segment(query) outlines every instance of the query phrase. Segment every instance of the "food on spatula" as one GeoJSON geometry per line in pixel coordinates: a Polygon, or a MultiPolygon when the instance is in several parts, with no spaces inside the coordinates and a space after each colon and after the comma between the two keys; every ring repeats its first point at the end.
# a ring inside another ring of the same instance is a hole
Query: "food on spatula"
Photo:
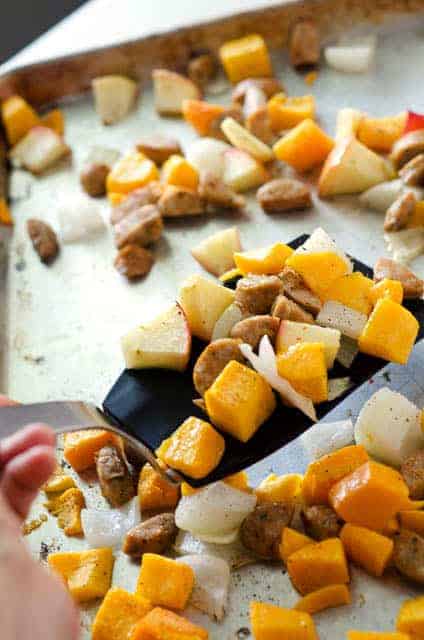
{"type": "Polygon", "coordinates": [[[332,368],[340,346],[341,333],[337,330],[299,322],[295,322],[287,320],[281,322],[276,341],[276,349],[277,353],[283,353],[287,351],[289,347],[301,343],[323,343],[327,367],[328,369],[332,368]]]}
{"type": "Polygon", "coordinates": [[[244,343],[248,344],[255,350],[258,346],[263,336],[267,335],[273,345],[279,328],[280,322],[279,318],[268,315],[257,315],[243,319],[233,326],[230,334],[232,338],[240,340],[244,343]]]}
{"type": "Polygon", "coordinates": [[[279,294],[275,299],[271,309],[271,315],[282,320],[289,320],[300,323],[314,324],[315,320],[312,314],[307,311],[300,305],[283,294],[279,294]]]}
{"type": "Polygon", "coordinates": [[[187,318],[192,334],[204,340],[210,341],[215,323],[225,310],[234,300],[234,292],[212,281],[201,276],[192,276],[183,283],[180,289],[179,296],[179,300],[182,307],[187,318]]]}
{"type": "Polygon", "coordinates": [[[225,338],[221,339],[217,339],[210,343],[202,352],[196,362],[193,369],[193,379],[194,385],[199,394],[202,396],[212,384],[230,361],[244,362],[244,358],[241,353],[239,347],[240,342],[238,339],[225,338]]]}
{"type": "Polygon", "coordinates": [[[201,92],[198,86],[190,79],[178,73],[164,69],[155,69],[152,73],[155,107],[157,112],[162,115],[181,115],[183,107],[183,101],[189,99],[195,100],[201,98],[201,92]]]}

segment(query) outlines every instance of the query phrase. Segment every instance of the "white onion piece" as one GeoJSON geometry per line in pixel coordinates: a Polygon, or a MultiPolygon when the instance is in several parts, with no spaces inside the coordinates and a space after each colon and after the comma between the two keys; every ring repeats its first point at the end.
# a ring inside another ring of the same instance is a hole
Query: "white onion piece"
{"type": "Polygon", "coordinates": [[[9,187],[9,195],[11,200],[14,201],[28,198],[30,194],[32,185],[34,181],[30,173],[26,171],[18,169],[14,169],[10,174],[9,187]]]}
{"type": "Polygon", "coordinates": [[[420,228],[413,228],[384,234],[384,238],[387,244],[388,250],[391,253],[394,260],[406,265],[424,252],[424,229],[420,228]]]}
{"type": "Polygon", "coordinates": [[[295,253],[326,253],[328,252],[337,254],[346,264],[349,273],[353,272],[353,265],[351,261],[341,249],[337,245],[333,239],[328,235],[326,231],[319,227],[318,227],[302,245],[296,249],[295,253]]]}
{"type": "Polygon", "coordinates": [[[236,303],[233,303],[227,307],[221,316],[220,316],[215,325],[212,333],[211,342],[212,342],[218,339],[226,338],[230,336],[231,329],[243,318],[243,314],[240,308],[236,303]]]}
{"type": "Polygon", "coordinates": [[[129,530],[140,522],[140,512],[138,498],[136,497],[123,507],[119,509],[98,510],[96,509],[83,509],[81,513],[82,526],[85,537],[89,546],[94,548],[109,547],[115,547],[120,545],[124,536],[129,530]]]}
{"type": "Polygon", "coordinates": [[[342,335],[341,337],[339,350],[336,359],[341,365],[347,369],[349,369],[353,363],[359,351],[357,340],[352,339],[342,335]]]}
{"type": "Polygon", "coordinates": [[[239,529],[237,528],[225,534],[215,535],[206,535],[202,534],[198,536],[201,541],[212,544],[225,545],[234,543],[238,537],[239,529]]]}
{"type": "Polygon", "coordinates": [[[299,409],[313,421],[317,421],[315,409],[311,400],[300,394],[291,386],[289,382],[278,374],[275,355],[273,348],[269,340],[269,337],[265,335],[261,339],[259,347],[259,356],[254,353],[251,346],[245,343],[240,345],[240,350],[244,356],[251,364],[258,373],[270,384],[272,388],[279,392],[283,400],[293,406],[299,409]]]}
{"type": "Polygon", "coordinates": [[[367,316],[336,301],[328,301],[324,303],[316,319],[317,324],[326,327],[337,329],[343,334],[353,339],[358,339],[362,332],[367,322],[367,316]]]}
{"type": "Polygon", "coordinates": [[[174,545],[174,549],[177,554],[184,555],[194,554],[203,555],[207,555],[222,558],[229,564],[233,571],[239,568],[256,562],[257,558],[244,547],[239,539],[230,544],[222,545],[207,543],[194,536],[190,533],[185,531],[179,531],[174,545]]]}
{"type": "Polygon", "coordinates": [[[365,73],[370,67],[375,55],[375,44],[369,44],[348,46],[329,46],[324,49],[324,56],[328,66],[338,71],[349,73],[365,73]]]}
{"type": "Polygon", "coordinates": [[[342,377],[340,378],[335,378],[328,380],[328,402],[336,399],[342,395],[354,385],[350,377],[342,377]]]}
{"type": "Polygon", "coordinates": [[[318,459],[325,455],[351,444],[354,440],[354,429],[351,419],[347,420],[328,423],[319,423],[311,427],[300,436],[301,443],[305,449],[308,456],[311,461],[318,459]]]}
{"type": "Polygon", "coordinates": [[[378,184],[365,191],[360,195],[359,200],[361,204],[374,210],[380,212],[385,213],[390,206],[395,202],[398,197],[407,192],[413,192],[418,201],[424,198],[424,189],[406,186],[400,179],[396,179],[378,184]]]}
{"type": "Polygon", "coordinates": [[[84,240],[88,237],[99,233],[105,231],[105,224],[100,212],[98,205],[83,196],[70,196],[59,205],[58,218],[62,243],[72,243],[84,240]]]}
{"type": "Polygon", "coordinates": [[[214,620],[219,621],[223,619],[228,600],[228,595],[230,579],[230,568],[228,564],[225,560],[212,556],[195,554],[181,557],[177,561],[185,564],[189,566],[193,569],[195,577],[194,586],[190,599],[190,603],[197,608],[208,615],[214,620]]]}
{"type": "Polygon", "coordinates": [[[193,142],[186,151],[186,159],[201,173],[209,172],[214,176],[218,178],[222,178],[225,169],[224,152],[232,147],[226,143],[212,138],[204,137],[193,142]]]}

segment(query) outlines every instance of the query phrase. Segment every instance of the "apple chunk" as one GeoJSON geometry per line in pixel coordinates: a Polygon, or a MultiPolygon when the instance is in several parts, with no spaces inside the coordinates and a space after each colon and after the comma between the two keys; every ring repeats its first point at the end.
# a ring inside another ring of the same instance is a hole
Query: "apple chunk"
{"type": "Polygon", "coordinates": [[[42,173],[57,162],[64,156],[69,154],[70,150],[61,137],[51,129],[46,127],[38,126],[31,129],[12,149],[10,153],[10,158],[14,167],[23,167],[32,173],[37,175],[42,173]]]}
{"type": "Polygon", "coordinates": [[[234,266],[234,252],[240,251],[241,247],[239,233],[237,227],[232,227],[213,234],[194,247],[191,252],[194,258],[209,272],[214,275],[219,276],[230,269],[234,266]]]}
{"type": "Polygon", "coordinates": [[[224,173],[223,178],[225,183],[237,192],[243,192],[257,187],[266,182],[269,176],[264,166],[247,153],[239,149],[231,148],[224,153],[224,173]]]}
{"type": "Polygon", "coordinates": [[[184,100],[189,99],[196,100],[201,98],[201,92],[197,85],[188,78],[178,73],[163,69],[155,69],[152,73],[154,92],[154,99],[156,111],[160,114],[167,115],[178,115],[182,113],[182,105],[184,100]]]}
{"type": "Polygon", "coordinates": [[[216,322],[230,304],[234,302],[235,295],[233,291],[227,288],[199,275],[194,275],[189,278],[182,284],[179,294],[179,301],[186,315],[192,335],[210,342],[216,322]]]}
{"type": "Polygon", "coordinates": [[[187,320],[183,310],[179,305],[175,304],[151,321],[141,325],[131,331],[122,338],[122,350],[127,368],[163,368],[183,371],[186,367],[190,358],[191,344],[191,336],[187,320]]]}
{"type": "Polygon", "coordinates": [[[110,125],[118,122],[124,118],[131,110],[135,102],[137,94],[137,83],[133,80],[124,76],[116,75],[109,75],[93,78],[92,87],[96,111],[105,125],[110,125]]]}
{"type": "Polygon", "coordinates": [[[276,340],[276,349],[277,353],[285,353],[290,347],[299,343],[322,343],[324,347],[324,352],[328,369],[332,369],[337,354],[340,347],[341,334],[339,330],[310,324],[285,320],[282,319],[276,340]]]}

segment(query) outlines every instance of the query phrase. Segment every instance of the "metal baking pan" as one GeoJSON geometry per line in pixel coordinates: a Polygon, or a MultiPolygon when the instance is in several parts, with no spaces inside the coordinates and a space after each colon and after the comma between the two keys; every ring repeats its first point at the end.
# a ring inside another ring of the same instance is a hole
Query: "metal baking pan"
{"type": "MultiPolygon", "coordinates": [[[[16,223],[13,233],[1,228],[0,242],[0,279],[0,390],[23,402],[81,398],[100,404],[123,367],[118,338],[144,318],[152,317],[174,300],[180,281],[200,268],[190,255],[190,246],[215,231],[234,224],[239,227],[244,248],[253,248],[278,240],[287,241],[322,225],[348,253],[370,265],[385,252],[381,215],[361,210],[354,197],[321,202],[315,197],[311,211],[270,216],[261,211],[252,197],[248,199],[247,213],[168,223],[162,240],[155,250],[156,263],[147,279],[133,286],[122,280],[112,265],[114,251],[110,230],[85,243],[63,246],[60,256],[50,268],[40,264],[26,237],[25,222],[28,217],[41,217],[56,226],[59,203],[79,191],[78,171],[92,146],[101,145],[123,150],[132,146],[143,131],[164,131],[178,138],[186,147],[196,136],[178,119],[160,119],[154,112],[147,79],[153,66],[180,67],[193,46],[216,49],[223,40],[253,31],[263,33],[274,50],[275,67],[291,95],[315,94],[319,119],[328,132],[333,132],[337,109],[343,106],[357,107],[379,116],[409,108],[419,110],[424,108],[420,65],[410,62],[421,60],[424,45],[423,0],[321,0],[301,2],[291,2],[122,44],[18,69],[0,78],[0,97],[19,92],[41,110],[57,102],[66,112],[66,139],[73,151],[72,159],[40,178],[32,179],[29,196],[12,204],[16,223]],[[366,75],[343,75],[323,67],[313,88],[290,68],[283,48],[291,22],[302,15],[314,15],[326,41],[335,41],[341,33],[380,33],[376,64],[366,75]],[[120,124],[105,129],[96,118],[90,94],[84,94],[93,76],[113,72],[127,73],[146,81],[136,110],[120,124]]],[[[418,591],[390,576],[383,581],[371,579],[355,569],[352,577],[353,605],[317,615],[317,626],[322,638],[342,638],[348,628],[392,629],[400,602],[418,591]]],[[[297,597],[280,567],[256,565],[234,572],[228,615],[223,623],[217,626],[195,611],[188,615],[208,627],[212,638],[235,638],[239,629],[248,626],[248,602],[252,597],[290,607],[297,597]]],[[[355,415],[366,398],[378,387],[389,384],[423,406],[424,388],[419,372],[423,357],[422,343],[416,347],[409,367],[393,366],[372,378],[324,420],[355,415]]],[[[277,473],[303,470],[307,462],[299,442],[293,442],[282,454],[277,452],[249,472],[252,482],[257,482],[271,470],[277,473]]],[[[76,549],[84,547],[84,540],[67,539],[50,519],[27,538],[34,555],[49,549],[76,549]]],[[[139,568],[118,553],[113,583],[133,590],[139,568]]],[[[103,503],[91,478],[78,479],[90,506],[103,503]]],[[[96,608],[93,604],[83,612],[83,638],[89,638],[89,623],[96,608]]],[[[424,258],[416,259],[413,269],[424,276],[424,258]]],[[[41,498],[33,510],[33,517],[44,511],[41,498]]],[[[206,96],[213,101],[228,101],[228,95],[206,96]]],[[[100,204],[107,220],[110,209],[106,202],[100,204]]]]}

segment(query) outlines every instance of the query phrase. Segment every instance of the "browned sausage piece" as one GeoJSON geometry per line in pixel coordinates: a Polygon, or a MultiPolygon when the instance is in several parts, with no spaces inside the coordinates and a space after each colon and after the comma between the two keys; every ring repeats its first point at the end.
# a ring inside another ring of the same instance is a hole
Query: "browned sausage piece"
{"type": "Polygon", "coordinates": [[[80,175],[80,182],[83,189],[90,197],[100,197],[105,195],[106,191],[106,179],[110,171],[110,167],[108,165],[96,163],[92,163],[83,169],[80,175]]]}
{"type": "Polygon", "coordinates": [[[115,232],[115,245],[119,249],[128,244],[134,244],[143,247],[157,241],[161,236],[163,229],[163,222],[158,207],[154,205],[146,205],[137,209],[132,213],[123,218],[114,228],[115,232]]]}
{"type": "Polygon", "coordinates": [[[241,196],[237,194],[218,177],[212,173],[207,171],[201,174],[198,191],[200,197],[208,204],[215,208],[236,209],[242,209],[245,205],[245,199],[241,196]]]}
{"type": "Polygon", "coordinates": [[[320,541],[332,537],[337,537],[341,528],[342,524],[334,510],[327,506],[321,505],[316,505],[308,507],[304,507],[303,512],[303,520],[306,533],[314,539],[320,541]]]}
{"type": "Polygon", "coordinates": [[[137,150],[144,154],[156,164],[161,165],[173,154],[181,154],[181,147],[179,143],[176,139],[162,135],[158,133],[155,133],[145,136],[138,141],[136,145],[137,150]]]}
{"type": "Polygon", "coordinates": [[[411,499],[418,500],[424,500],[424,448],[409,457],[403,463],[401,467],[401,473],[409,489],[411,499]]]}
{"type": "Polygon", "coordinates": [[[415,209],[416,199],[414,192],[406,192],[400,196],[395,201],[386,211],[384,223],[384,230],[389,232],[392,231],[398,231],[406,227],[407,224],[415,209]]]}
{"type": "Polygon", "coordinates": [[[281,291],[283,286],[281,281],[277,276],[255,275],[250,275],[240,279],[237,283],[235,294],[235,300],[239,305],[244,313],[255,315],[261,315],[268,314],[275,299],[281,291]]]}
{"type": "Polygon", "coordinates": [[[267,106],[258,107],[258,108],[247,116],[245,124],[247,129],[255,136],[269,146],[274,142],[276,137],[271,125],[267,106]]]}
{"type": "Polygon", "coordinates": [[[178,217],[199,215],[205,213],[205,205],[199,194],[191,190],[171,185],[167,185],[158,203],[159,209],[163,217],[168,218],[174,218],[178,217]]]}
{"type": "Polygon", "coordinates": [[[424,538],[413,532],[406,530],[402,530],[394,539],[394,544],[393,561],[395,566],[403,575],[411,580],[420,584],[424,584],[424,538]]]}
{"type": "Polygon", "coordinates": [[[101,489],[102,494],[112,506],[121,506],[135,496],[134,483],[125,460],[118,448],[111,446],[105,446],[96,454],[96,468],[101,489]]]}
{"type": "Polygon", "coordinates": [[[281,537],[284,527],[288,526],[292,518],[294,507],[291,503],[264,503],[256,506],[252,513],[250,513],[241,525],[241,540],[244,546],[263,559],[280,560],[279,550],[279,546],[281,542],[281,537]]]}
{"type": "Polygon", "coordinates": [[[239,82],[234,88],[232,94],[232,101],[241,105],[244,103],[246,93],[249,87],[255,86],[262,90],[268,99],[277,93],[284,91],[284,87],[278,79],[274,78],[249,78],[239,82]]]}
{"type": "Polygon", "coordinates": [[[228,117],[230,117],[237,121],[237,122],[242,123],[243,119],[241,107],[236,104],[232,106],[227,108],[226,108],[224,112],[215,117],[211,122],[207,134],[209,136],[223,141],[228,142],[226,137],[221,128],[222,122],[228,117]]]}
{"type": "Polygon", "coordinates": [[[292,300],[288,299],[284,294],[280,294],[276,299],[272,307],[271,312],[272,316],[281,320],[289,320],[297,322],[301,322],[311,324],[315,323],[314,317],[309,312],[305,311],[302,307],[292,300]]]}
{"type": "Polygon", "coordinates": [[[199,394],[203,396],[206,391],[213,383],[228,363],[233,359],[243,364],[244,360],[239,348],[240,341],[228,338],[223,338],[211,342],[202,352],[196,362],[193,369],[193,377],[194,385],[199,394]]]}
{"type": "Polygon", "coordinates": [[[111,218],[110,218],[112,225],[115,225],[125,217],[136,210],[145,205],[152,204],[156,204],[160,198],[163,192],[163,187],[159,181],[153,181],[145,186],[131,192],[120,205],[116,206],[112,209],[111,218]]]}
{"type": "Polygon", "coordinates": [[[308,186],[298,180],[287,178],[280,178],[271,181],[261,186],[257,192],[257,199],[262,208],[268,213],[305,209],[312,205],[310,190],[308,186]]]}
{"type": "Polygon", "coordinates": [[[192,58],[189,62],[187,72],[190,79],[197,84],[200,88],[204,88],[215,76],[217,72],[217,66],[215,58],[211,53],[204,53],[192,58]]]}
{"type": "Polygon", "coordinates": [[[139,558],[145,553],[164,554],[173,543],[178,530],[175,524],[174,513],[164,513],[152,517],[142,522],[134,527],[126,534],[123,544],[123,552],[128,555],[134,558],[139,558]]]}
{"type": "Polygon", "coordinates": [[[407,298],[419,298],[423,295],[424,289],[424,281],[418,278],[413,272],[403,265],[393,260],[386,258],[379,258],[374,267],[374,281],[378,282],[386,278],[400,281],[403,287],[404,297],[407,298]]]}
{"type": "Polygon", "coordinates": [[[280,322],[278,318],[267,315],[259,315],[248,318],[247,317],[234,325],[231,331],[231,337],[242,341],[251,345],[253,349],[257,348],[261,339],[264,335],[268,335],[272,344],[274,343],[279,327],[280,322]]]}
{"type": "Polygon", "coordinates": [[[321,309],[321,301],[308,287],[301,276],[293,269],[289,267],[285,267],[280,275],[280,277],[283,283],[285,295],[301,306],[303,308],[314,316],[318,314],[321,309]]]}
{"type": "Polygon", "coordinates": [[[118,272],[130,280],[142,277],[148,274],[152,267],[154,262],[153,254],[149,250],[132,244],[130,244],[123,247],[118,253],[114,261],[114,265],[118,272]]]}
{"type": "Polygon", "coordinates": [[[43,263],[48,263],[52,262],[59,252],[59,246],[55,232],[47,223],[37,219],[29,219],[27,222],[27,231],[35,250],[43,263]]]}
{"type": "Polygon", "coordinates": [[[392,149],[391,158],[394,163],[396,168],[400,168],[418,155],[424,153],[424,130],[416,130],[408,133],[395,142],[392,149]]]}
{"type": "Polygon", "coordinates": [[[301,20],[293,26],[290,36],[289,43],[289,53],[291,64],[296,68],[310,65],[314,65],[319,62],[320,54],[320,41],[318,29],[315,23],[311,20],[301,20]]]}
{"type": "Polygon", "coordinates": [[[420,186],[424,184],[424,153],[418,155],[411,160],[400,169],[399,174],[405,184],[409,186],[420,186]]]}

